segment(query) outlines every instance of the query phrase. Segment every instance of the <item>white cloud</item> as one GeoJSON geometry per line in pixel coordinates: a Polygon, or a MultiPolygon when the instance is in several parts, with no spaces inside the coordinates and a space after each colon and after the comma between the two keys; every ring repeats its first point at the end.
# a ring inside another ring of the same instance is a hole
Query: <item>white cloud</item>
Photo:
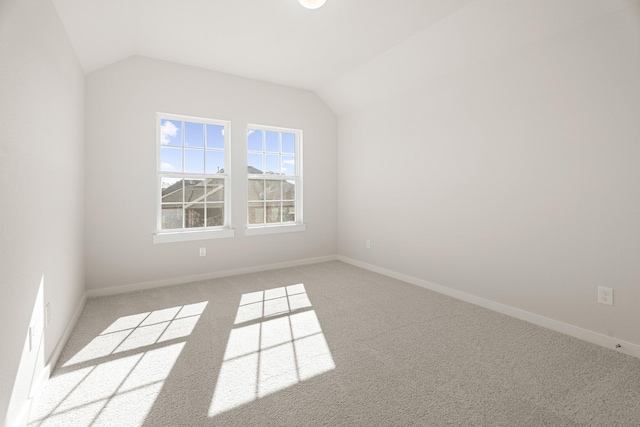
{"type": "Polygon", "coordinates": [[[288,164],[292,165],[295,164],[295,160],[283,160],[283,164],[288,164]]]}
{"type": "Polygon", "coordinates": [[[169,144],[170,140],[169,138],[177,136],[179,129],[172,121],[164,121],[161,125],[161,144],[165,145],[169,144]]]}
{"type": "Polygon", "coordinates": [[[164,162],[162,162],[161,165],[161,170],[173,170],[175,169],[172,164],[164,162]]]}
{"type": "Polygon", "coordinates": [[[254,133],[256,131],[253,129],[248,129],[247,134],[248,135],[250,135],[254,133]]]}

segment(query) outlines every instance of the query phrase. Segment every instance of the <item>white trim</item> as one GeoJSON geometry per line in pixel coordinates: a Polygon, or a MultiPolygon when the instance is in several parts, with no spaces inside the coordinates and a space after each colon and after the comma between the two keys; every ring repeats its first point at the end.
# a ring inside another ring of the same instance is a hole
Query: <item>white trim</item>
{"type": "Polygon", "coordinates": [[[283,224],[277,224],[279,225],[269,226],[247,227],[245,230],[245,235],[250,236],[257,235],[274,234],[292,232],[301,232],[306,231],[306,224],[293,224],[289,225],[283,224]]]}
{"type": "Polygon", "coordinates": [[[82,296],[81,300],[76,307],[73,316],[51,354],[48,365],[52,371],[55,367],[67,342],[81,315],[85,305],[88,296],[86,291],[82,296]]]}
{"type": "Polygon", "coordinates": [[[346,257],[338,254],[337,259],[343,262],[418,286],[476,305],[540,326],[610,349],[639,358],[640,358],[640,345],[625,341],[543,316],[457,290],[391,270],[346,257]],[[616,349],[617,344],[622,346],[616,349]]]}
{"type": "Polygon", "coordinates": [[[26,426],[27,424],[32,404],[35,400],[43,391],[53,371],[70,336],[78,321],[86,303],[87,293],[85,292],[78,303],[71,319],[57,343],[47,363],[43,368],[40,373],[37,380],[33,384],[29,393],[28,399],[23,403],[18,416],[14,421],[12,427],[19,427],[26,426]]]}
{"type": "Polygon", "coordinates": [[[303,168],[304,159],[303,150],[303,131],[299,130],[297,134],[298,138],[296,140],[297,145],[296,148],[296,173],[298,178],[296,182],[296,222],[300,223],[304,223],[304,191],[303,168]]]}
{"type": "Polygon", "coordinates": [[[280,126],[266,125],[252,123],[248,123],[247,125],[247,129],[252,128],[268,131],[275,132],[283,132],[290,133],[301,132],[301,130],[299,129],[289,128],[280,126]]]}
{"type": "Polygon", "coordinates": [[[157,233],[153,235],[153,243],[165,243],[187,241],[203,240],[210,239],[235,237],[235,229],[220,229],[218,230],[208,230],[186,231],[173,232],[157,233]]]}
{"type": "Polygon", "coordinates": [[[336,255],[325,256],[291,261],[236,269],[195,275],[171,278],[106,288],[87,290],[87,297],[91,298],[114,295],[131,292],[187,283],[245,274],[300,266],[338,260],[336,255]]]}
{"type": "Polygon", "coordinates": [[[223,125],[230,122],[228,120],[220,119],[214,119],[205,117],[195,116],[190,116],[186,115],[169,113],[157,112],[156,114],[162,116],[162,119],[170,120],[183,121],[201,122],[206,124],[217,125],[223,125]]]}

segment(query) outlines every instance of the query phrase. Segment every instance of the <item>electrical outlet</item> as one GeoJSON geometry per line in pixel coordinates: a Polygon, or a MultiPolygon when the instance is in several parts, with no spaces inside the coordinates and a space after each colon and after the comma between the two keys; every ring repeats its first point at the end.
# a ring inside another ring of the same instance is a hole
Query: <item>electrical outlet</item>
{"type": "Polygon", "coordinates": [[[370,249],[371,247],[371,243],[370,239],[366,239],[365,242],[365,248],[370,249]]]}
{"type": "Polygon", "coordinates": [[[206,256],[206,248],[202,247],[203,248],[199,248],[199,254],[201,257],[206,256]]]}
{"type": "Polygon", "coordinates": [[[613,288],[598,286],[598,300],[597,298],[598,303],[609,305],[613,306],[613,288]]]}

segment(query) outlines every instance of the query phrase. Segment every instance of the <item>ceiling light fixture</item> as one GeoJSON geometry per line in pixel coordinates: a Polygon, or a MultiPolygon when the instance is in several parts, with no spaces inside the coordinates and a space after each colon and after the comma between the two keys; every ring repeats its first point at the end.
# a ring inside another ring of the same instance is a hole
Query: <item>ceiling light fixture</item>
{"type": "Polygon", "coordinates": [[[325,4],[326,0],[299,0],[299,3],[304,7],[308,9],[317,9],[321,7],[325,4]]]}

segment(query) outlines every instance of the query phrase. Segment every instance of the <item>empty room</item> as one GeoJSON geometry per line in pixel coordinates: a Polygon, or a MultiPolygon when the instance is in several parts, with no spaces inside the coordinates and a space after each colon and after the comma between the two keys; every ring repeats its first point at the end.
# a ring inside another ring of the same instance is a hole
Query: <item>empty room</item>
{"type": "Polygon", "coordinates": [[[6,427],[88,426],[640,426],[640,0],[0,0],[0,324],[0,424],[6,427]]]}

